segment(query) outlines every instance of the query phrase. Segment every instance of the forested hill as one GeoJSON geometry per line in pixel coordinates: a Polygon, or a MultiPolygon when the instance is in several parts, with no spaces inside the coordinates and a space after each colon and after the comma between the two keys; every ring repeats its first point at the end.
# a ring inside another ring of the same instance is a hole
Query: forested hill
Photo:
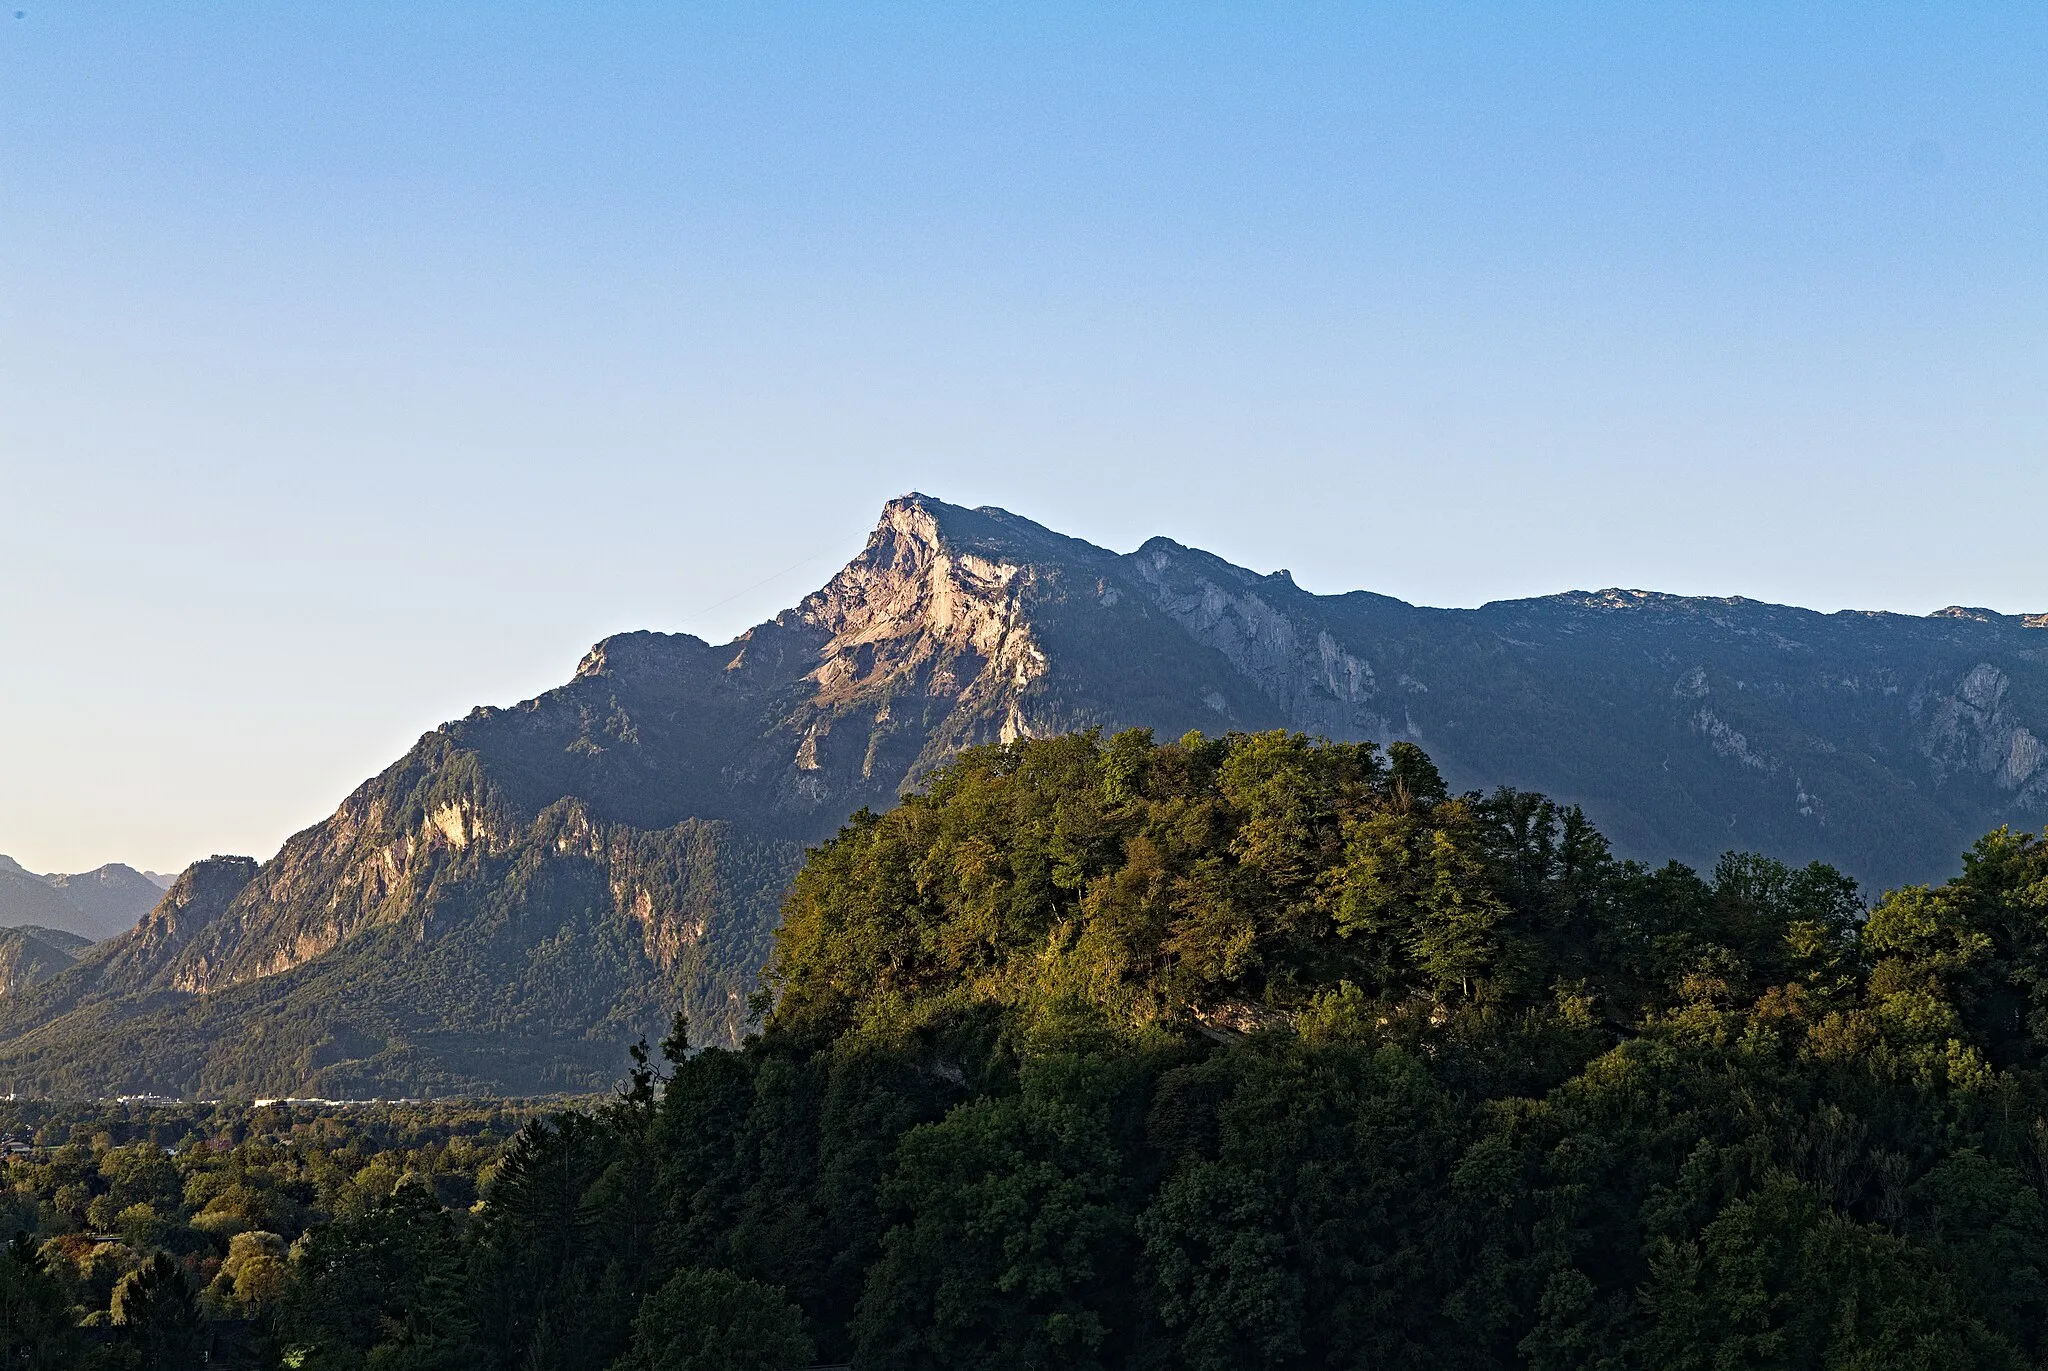
{"type": "Polygon", "coordinates": [[[776,941],[774,1011],[745,1048],[685,1054],[682,1025],[667,1045],[670,1079],[642,1071],[613,1107],[528,1128],[496,1171],[474,1220],[458,1228],[417,1188],[305,1238],[274,1319],[279,1348],[302,1364],[632,1371],[849,1361],[862,1371],[1322,1368],[2024,1368],[2048,1355],[2048,842],[2002,829],[1976,843],[1951,882],[1896,891],[1865,915],[1852,882],[1830,868],[1731,854],[1709,872],[1619,862],[1580,813],[1522,791],[1456,798],[1413,745],[1317,744],[1280,733],[1163,745],[1129,734],[1025,742],[971,752],[898,809],[860,815],[804,865],[776,941]]]}
{"type": "Polygon", "coordinates": [[[1522,786],[1580,805],[1623,856],[1709,868],[1729,848],[1836,864],[1868,891],[1947,876],[1973,836],[2003,823],[2038,828],[2048,811],[2048,622],[1959,609],[1930,617],[1838,614],[1611,590],[1440,611],[1366,593],[1322,597],[1162,539],[1118,555],[996,509],[966,510],[915,494],[888,504],[863,553],[795,608],[720,647],[683,634],[626,633],[596,644],[567,685],[510,708],[482,708],[435,731],[266,862],[205,863],[135,929],[21,993],[0,997],[0,1071],[19,1088],[67,1093],[402,1095],[595,1089],[611,1076],[625,1046],[682,1004],[707,1039],[736,1042],[788,881],[803,852],[863,806],[887,808],[930,767],[977,743],[1142,725],[1162,737],[1291,729],[1338,740],[1425,745],[1453,790],[1522,786]]]}

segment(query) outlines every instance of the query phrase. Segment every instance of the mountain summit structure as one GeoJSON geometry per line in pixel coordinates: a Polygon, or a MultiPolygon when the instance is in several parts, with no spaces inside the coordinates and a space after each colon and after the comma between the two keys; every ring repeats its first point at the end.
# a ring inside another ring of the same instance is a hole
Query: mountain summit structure
{"type": "Polygon", "coordinates": [[[1518,786],[1581,805],[1624,857],[1709,865],[1728,848],[1837,864],[1870,889],[1946,876],[1977,833],[2048,820],[2048,620],[1954,607],[1931,616],[1799,610],[1749,601],[1609,590],[1437,610],[1362,591],[1324,597],[1160,537],[1119,555],[994,508],[965,509],[915,494],[890,502],[860,555],[802,603],[720,647],[686,634],[624,633],[596,643],[564,686],[509,708],[485,707],[435,730],[267,862],[218,857],[190,868],[133,931],[85,951],[73,966],[0,998],[0,1068],[24,1091],[366,1094],[588,1091],[617,1077],[626,1045],[685,1008],[700,1041],[740,1036],[787,882],[805,851],[862,807],[884,807],[963,747],[1086,728],[1216,732],[1291,729],[1339,740],[1419,743],[1454,789],[1518,786]]]}

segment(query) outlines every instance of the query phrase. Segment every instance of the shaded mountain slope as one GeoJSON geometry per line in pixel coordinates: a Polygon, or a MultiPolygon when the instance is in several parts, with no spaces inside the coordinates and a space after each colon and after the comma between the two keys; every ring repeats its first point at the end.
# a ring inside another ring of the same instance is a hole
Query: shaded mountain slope
{"type": "Polygon", "coordinates": [[[1615,590],[1494,603],[1472,611],[1420,609],[1374,595],[1315,596],[1157,539],[1137,554],[1161,601],[1193,635],[1222,649],[1286,711],[1286,725],[1337,738],[1407,739],[1425,745],[1455,786],[1523,785],[1582,805],[1625,855],[1706,865],[1732,847],[1837,864],[1874,888],[1947,876],[1973,836],[2002,823],[2039,827],[2048,813],[2048,634],[2033,620],[1956,608],[1928,618],[1854,611],[1828,615],[1738,599],[1691,598],[1615,590]]]}
{"type": "Polygon", "coordinates": [[[0,928],[0,996],[13,994],[46,980],[73,965],[78,954],[91,944],[89,940],[61,930],[30,925],[0,928]]]}
{"type": "Polygon", "coordinates": [[[803,603],[721,647],[683,634],[628,633],[599,642],[559,690],[443,725],[264,864],[220,858],[190,870],[139,927],[0,1005],[0,1071],[34,1089],[356,1094],[593,1089],[616,1076],[625,1045],[684,1006],[704,1040],[737,1036],[789,877],[803,853],[861,806],[886,807],[928,769],[966,746],[1093,727],[1179,733],[1290,728],[1343,740],[1418,741],[1457,788],[1515,784],[1581,803],[1624,855],[1705,865],[1731,846],[1837,863],[1872,887],[1944,876],[1974,833],[2048,817],[2048,634],[2035,622],[1963,609],[1924,619],[1607,591],[1437,611],[1366,593],[1322,597],[1161,538],[1117,555],[997,510],[966,510],[916,495],[890,503],[863,553],[803,603]]]}

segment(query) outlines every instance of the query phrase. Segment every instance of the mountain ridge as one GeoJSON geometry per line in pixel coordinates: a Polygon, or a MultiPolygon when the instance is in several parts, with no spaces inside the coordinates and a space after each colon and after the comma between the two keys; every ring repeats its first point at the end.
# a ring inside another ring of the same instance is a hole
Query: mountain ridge
{"type": "Polygon", "coordinates": [[[0,1003],[0,1058],[15,1079],[53,1089],[292,1090],[337,1094],[593,1088],[616,1074],[622,1046],[684,1007],[705,1041],[737,1038],[786,883],[804,852],[861,807],[885,807],[961,748],[1088,728],[1148,727],[1160,736],[1285,728],[1345,741],[1419,743],[1456,789],[1515,785],[1583,805],[1624,856],[1707,865],[1731,846],[1838,863],[1872,887],[1943,876],[1979,831],[2048,817],[2048,636],[2026,616],[1826,614],[1746,600],[1607,589],[1434,610],[1363,590],[1326,597],[1162,537],[1117,554],[997,509],[967,510],[914,493],[888,503],[861,553],[800,603],[720,646],[688,634],[622,632],[596,642],[563,686],[510,706],[483,706],[434,730],[266,862],[198,863],[133,931],[0,1003]]]}
{"type": "Polygon", "coordinates": [[[130,929],[156,902],[171,882],[158,883],[152,875],[120,863],[107,863],[88,872],[43,874],[31,872],[12,858],[0,854],[0,928],[33,925],[55,929],[96,942],[130,929]]]}

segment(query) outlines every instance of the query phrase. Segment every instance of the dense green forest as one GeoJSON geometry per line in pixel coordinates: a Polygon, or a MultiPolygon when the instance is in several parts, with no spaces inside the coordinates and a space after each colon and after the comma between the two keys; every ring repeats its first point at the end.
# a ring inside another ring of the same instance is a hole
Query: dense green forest
{"type": "Polygon", "coordinates": [[[310,1101],[185,1104],[155,1099],[78,1104],[11,1100],[0,1102],[0,1236],[15,1239],[0,1261],[0,1366],[182,1366],[211,1349],[215,1362],[259,1366],[276,1359],[267,1323],[293,1279],[295,1246],[311,1229],[364,1218],[404,1187],[455,1215],[469,1213],[519,1129],[549,1106],[536,1102],[413,1102],[339,1105],[310,1101]]]}
{"type": "MultiPolygon", "coordinates": [[[[95,1346],[144,1367],[178,1366],[178,1293],[253,1316],[248,1355],[294,1367],[701,1371],[847,1362],[858,1368],[1937,1368],[2042,1366],[2048,1352],[2048,841],[2002,830],[1981,840],[1946,886],[1892,891],[1871,905],[1836,871],[1730,854],[1711,873],[1619,862],[1578,813],[1522,792],[1453,796],[1414,746],[1328,745],[1277,732],[1164,744],[1135,732],[1033,741],[971,751],[891,812],[858,814],[796,877],[758,1008],[762,1030],[738,1050],[689,1050],[683,1023],[607,1105],[535,1119],[487,1161],[381,1163],[392,1184],[312,1193],[289,1221],[137,1267],[105,1321],[143,1331],[95,1346]],[[220,1272],[268,1256],[248,1295],[220,1272]]],[[[14,1364],[35,1366],[76,1286],[62,1250],[22,1240],[0,1266],[14,1364]]],[[[21,1215],[46,1226],[60,1202],[15,1182],[21,1215]]],[[[93,1195],[83,1222],[128,1222],[129,1208],[93,1195]]],[[[211,1192],[185,1180],[179,1215],[211,1192]]]]}

